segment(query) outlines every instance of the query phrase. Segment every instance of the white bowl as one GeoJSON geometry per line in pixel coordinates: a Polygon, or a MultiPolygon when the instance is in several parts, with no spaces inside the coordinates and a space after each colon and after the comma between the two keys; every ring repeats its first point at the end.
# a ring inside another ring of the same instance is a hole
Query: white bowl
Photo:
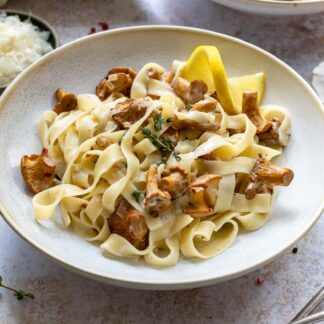
{"type": "Polygon", "coordinates": [[[323,209],[324,157],[324,114],[320,101],[308,84],[293,70],[274,56],[252,45],[231,37],[204,30],[180,27],[146,26],[114,30],[79,39],[50,53],[23,72],[7,89],[0,100],[0,125],[1,129],[0,146],[2,157],[0,161],[0,210],[9,225],[29,243],[57,262],[74,271],[95,279],[121,286],[149,289],[173,289],[203,286],[233,278],[253,270],[276,258],[305,234],[319,217],[323,209]],[[201,262],[182,260],[175,266],[167,269],[157,269],[145,264],[103,257],[98,247],[85,241],[76,234],[62,226],[59,217],[44,223],[38,223],[33,219],[31,195],[26,191],[19,169],[21,155],[40,151],[36,125],[43,111],[51,109],[54,103],[53,92],[59,87],[78,93],[93,92],[96,85],[109,68],[119,65],[129,65],[139,69],[145,63],[153,61],[169,67],[173,59],[185,60],[195,47],[202,44],[215,45],[220,49],[229,75],[236,76],[262,71],[266,74],[266,89],[264,103],[277,104],[287,108],[291,113],[293,129],[290,144],[283,154],[281,163],[290,167],[295,171],[295,178],[291,186],[280,189],[272,217],[260,230],[239,235],[233,246],[217,257],[201,262]]]}
{"type": "Polygon", "coordinates": [[[234,9],[246,12],[253,14],[262,15],[271,15],[275,16],[294,15],[304,15],[308,14],[317,13],[324,11],[324,0],[210,0],[215,2],[234,9]]]}

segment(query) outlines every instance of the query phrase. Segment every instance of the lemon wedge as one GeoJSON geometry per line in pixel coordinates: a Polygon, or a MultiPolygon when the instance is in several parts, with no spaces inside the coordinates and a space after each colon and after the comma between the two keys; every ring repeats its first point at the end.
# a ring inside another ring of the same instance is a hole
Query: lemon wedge
{"type": "Polygon", "coordinates": [[[189,81],[198,80],[202,80],[207,84],[209,92],[216,91],[221,104],[227,113],[232,114],[237,114],[241,112],[242,108],[242,99],[244,91],[257,91],[258,93],[259,102],[261,102],[264,89],[264,73],[259,73],[240,77],[230,78],[228,80],[226,73],[219,51],[215,46],[198,46],[192,53],[181,69],[179,75],[189,81]]]}
{"type": "Polygon", "coordinates": [[[234,106],[241,111],[242,104],[243,92],[258,92],[258,103],[260,104],[262,100],[264,91],[265,81],[265,76],[263,72],[258,73],[239,77],[228,78],[228,84],[232,97],[234,106]]]}

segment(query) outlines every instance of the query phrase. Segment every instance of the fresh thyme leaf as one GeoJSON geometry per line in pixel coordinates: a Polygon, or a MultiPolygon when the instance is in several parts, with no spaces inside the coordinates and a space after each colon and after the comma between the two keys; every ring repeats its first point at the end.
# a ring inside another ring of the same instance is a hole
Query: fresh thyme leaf
{"type": "Polygon", "coordinates": [[[160,160],[158,160],[154,163],[158,166],[160,166],[162,164],[166,164],[167,163],[167,159],[164,157],[160,160]]]}
{"type": "Polygon", "coordinates": [[[162,124],[164,123],[164,119],[161,116],[161,114],[158,114],[154,116],[154,127],[156,131],[160,131],[162,128],[162,124]]]}
{"type": "Polygon", "coordinates": [[[25,290],[18,290],[15,294],[14,292],[14,296],[16,296],[18,300],[22,300],[24,297],[28,297],[32,299],[34,299],[34,295],[32,293],[24,291],[25,290]]]}
{"type": "Polygon", "coordinates": [[[132,195],[133,197],[136,201],[138,204],[140,201],[140,197],[143,193],[144,196],[144,193],[140,191],[136,190],[132,192],[132,195]]]}
{"type": "Polygon", "coordinates": [[[0,277],[0,287],[14,292],[14,297],[15,295],[18,300],[22,300],[25,296],[26,297],[33,299],[35,298],[33,294],[30,292],[25,291],[21,289],[18,290],[5,285],[4,286],[2,282],[3,280],[1,275],[0,277]]]}
{"type": "Polygon", "coordinates": [[[173,154],[175,158],[176,161],[179,162],[182,160],[180,156],[179,157],[180,153],[179,151],[174,151],[173,154]]]}
{"type": "Polygon", "coordinates": [[[173,118],[171,117],[170,117],[166,119],[166,123],[172,123],[173,122],[173,118]]]}
{"type": "Polygon", "coordinates": [[[189,111],[192,107],[192,105],[188,104],[185,106],[185,110],[189,111]]]}
{"type": "Polygon", "coordinates": [[[171,140],[163,138],[164,137],[159,137],[155,134],[154,134],[147,128],[142,128],[141,131],[143,135],[147,138],[159,149],[163,151],[167,151],[171,152],[173,150],[174,146],[173,142],[171,140]]]}

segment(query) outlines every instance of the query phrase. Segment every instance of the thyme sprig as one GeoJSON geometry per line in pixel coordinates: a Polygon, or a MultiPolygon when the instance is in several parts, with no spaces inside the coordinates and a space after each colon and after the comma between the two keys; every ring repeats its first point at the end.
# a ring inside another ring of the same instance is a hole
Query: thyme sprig
{"type": "Polygon", "coordinates": [[[174,145],[172,141],[168,139],[162,137],[152,133],[148,128],[142,128],[141,131],[142,134],[147,138],[159,149],[163,151],[173,152],[171,151],[174,149],[174,145]]]}
{"type": "Polygon", "coordinates": [[[156,161],[155,163],[158,167],[159,166],[162,164],[167,164],[167,158],[166,157],[162,157],[161,159],[156,161]]]}
{"type": "Polygon", "coordinates": [[[133,197],[136,201],[138,204],[140,201],[140,197],[141,195],[145,195],[145,192],[142,192],[138,190],[136,190],[132,192],[132,195],[133,197]]]}
{"type": "Polygon", "coordinates": [[[180,156],[179,157],[180,153],[179,151],[174,151],[173,154],[174,157],[177,162],[180,162],[182,160],[180,156]]]}
{"type": "Polygon", "coordinates": [[[27,297],[33,299],[35,298],[33,294],[24,290],[20,289],[18,290],[10,287],[3,284],[3,280],[1,275],[0,277],[0,287],[1,287],[8,290],[12,291],[15,293],[12,295],[16,296],[17,300],[21,300],[25,297],[27,297]]]}
{"type": "Polygon", "coordinates": [[[156,131],[160,131],[162,129],[162,125],[165,123],[172,123],[173,119],[172,118],[168,118],[166,119],[162,118],[161,114],[158,114],[154,116],[154,127],[156,131]]]}

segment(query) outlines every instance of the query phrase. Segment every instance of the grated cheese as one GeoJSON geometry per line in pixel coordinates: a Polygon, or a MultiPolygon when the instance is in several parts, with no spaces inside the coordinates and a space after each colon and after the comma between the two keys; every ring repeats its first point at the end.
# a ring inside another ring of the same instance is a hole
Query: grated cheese
{"type": "Polygon", "coordinates": [[[51,45],[47,41],[50,33],[46,31],[40,31],[38,27],[34,25],[27,20],[23,22],[20,20],[18,16],[8,16],[4,13],[0,13],[0,87],[5,87],[21,72],[40,57],[53,49],[51,45]]]}

